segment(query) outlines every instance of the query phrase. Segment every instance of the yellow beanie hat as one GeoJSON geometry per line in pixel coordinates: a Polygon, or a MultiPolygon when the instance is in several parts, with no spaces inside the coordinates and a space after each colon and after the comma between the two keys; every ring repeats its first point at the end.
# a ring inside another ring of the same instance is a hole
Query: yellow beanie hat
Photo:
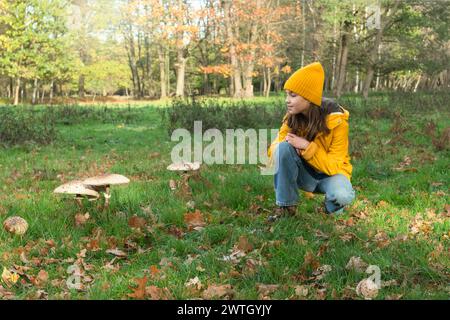
{"type": "Polygon", "coordinates": [[[321,106],[322,96],[324,81],[324,70],[322,66],[319,62],[315,62],[297,70],[296,72],[291,75],[284,85],[284,90],[289,90],[301,96],[311,102],[320,107],[321,106]]]}

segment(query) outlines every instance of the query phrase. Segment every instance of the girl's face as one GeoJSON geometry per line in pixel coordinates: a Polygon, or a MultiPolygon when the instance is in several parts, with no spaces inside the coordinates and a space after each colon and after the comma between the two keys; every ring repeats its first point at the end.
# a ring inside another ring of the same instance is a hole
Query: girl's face
{"type": "Polygon", "coordinates": [[[287,107],[287,112],[292,115],[303,113],[305,116],[311,104],[308,100],[305,99],[301,96],[289,90],[286,90],[286,100],[285,100],[287,107]]]}

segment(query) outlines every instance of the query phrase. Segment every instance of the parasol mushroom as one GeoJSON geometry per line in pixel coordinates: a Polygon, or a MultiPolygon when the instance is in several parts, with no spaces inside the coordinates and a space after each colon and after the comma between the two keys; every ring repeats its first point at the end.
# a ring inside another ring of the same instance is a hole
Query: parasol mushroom
{"type": "Polygon", "coordinates": [[[6,219],[3,224],[4,229],[8,232],[14,234],[18,235],[22,235],[26,232],[28,228],[28,224],[27,221],[22,218],[18,216],[13,216],[6,219]]]}
{"type": "Polygon", "coordinates": [[[87,186],[80,180],[75,180],[64,184],[58,187],[54,191],[54,193],[59,194],[70,194],[75,195],[75,198],[80,207],[81,205],[81,200],[86,197],[90,201],[96,200],[101,196],[98,192],[87,186]]]}
{"type": "Polygon", "coordinates": [[[200,167],[200,162],[195,162],[191,163],[192,162],[186,162],[182,161],[184,162],[174,163],[170,164],[167,168],[167,170],[172,171],[185,171],[183,172],[191,171],[195,171],[199,169],[200,167]]]}
{"type": "Polygon", "coordinates": [[[105,198],[105,203],[104,207],[106,208],[109,206],[110,192],[110,185],[120,185],[127,184],[131,181],[127,177],[117,174],[104,174],[86,179],[81,182],[86,186],[98,192],[102,192],[105,198]]]}

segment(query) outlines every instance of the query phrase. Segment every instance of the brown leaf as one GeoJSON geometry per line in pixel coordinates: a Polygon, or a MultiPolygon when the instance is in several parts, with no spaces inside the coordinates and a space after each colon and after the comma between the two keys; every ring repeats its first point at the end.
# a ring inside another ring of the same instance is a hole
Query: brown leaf
{"type": "Polygon", "coordinates": [[[204,227],[206,224],[204,220],[204,218],[201,212],[197,209],[194,213],[185,213],[184,218],[184,220],[190,230],[197,227],[204,227]]]}
{"type": "Polygon", "coordinates": [[[176,190],[177,188],[177,184],[175,180],[171,179],[170,181],[169,179],[169,186],[171,190],[176,190]]]}
{"type": "Polygon", "coordinates": [[[217,285],[211,284],[213,285],[209,285],[207,289],[203,292],[202,297],[205,299],[214,299],[221,298],[226,296],[231,297],[234,295],[234,291],[231,286],[231,285],[228,284],[224,285],[217,285]]]}
{"type": "Polygon", "coordinates": [[[47,283],[49,277],[47,272],[44,270],[40,270],[38,274],[35,278],[32,278],[32,282],[35,286],[40,287],[41,287],[46,283],[47,283]]]}
{"type": "Polygon", "coordinates": [[[100,250],[99,244],[99,240],[97,239],[90,239],[89,243],[86,246],[87,249],[94,252],[100,250]]]}
{"type": "Polygon", "coordinates": [[[355,238],[355,234],[350,232],[344,234],[339,237],[343,242],[346,242],[350,241],[355,238]]]}
{"type": "Polygon", "coordinates": [[[319,262],[314,254],[310,251],[309,251],[305,254],[304,258],[304,262],[302,267],[304,271],[305,270],[308,268],[315,270],[320,266],[320,262],[319,262]]]}
{"type": "Polygon", "coordinates": [[[237,246],[238,249],[242,251],[247,253],[253,250],[253,247],[249,242],[246,236],[240,236],[239,239],[237,246]]]}
{"type": "Polygon", "coordinates": [[[365,270],[368,266],[368,264],[361,259],[362,258],[356,256],[352,256],[348,262],[345,268],[348,270],[354,270],[358,272],[364,272],[365,270]]]}
{"type": "Polygon", "coordinates": [[[167,288],[160,288],[156,286],[152,285],[145,288],[145,295],[149,297],[152,300],[168,300],[172,298],[167,288]]]}
{"type": "Polygon", "coordinates": [[[256,287],[257,290],[260,295],[260,298],[266,297],[273,293],[274,292],[279,288],[279,285],[273,284],[257,284],[256,287]]]}
{"type": "Polygon", "coordinates": [[[109,253],[114,255],[118,257],[127,257],[127,254],[123,251],[119,249],[110,249],[106,250],[106,253],[109,253]]]}
{"type": "Polygon", "coordinates": [[[80,213],[75,215],[75,224],[77,227],[80,226],[84,225],[90,217],[89,213],[88,212],[84,214],[82,214],[80,213]]]}
{"type": "Polygon", "coordinates": [[[303,298],[307,297],[309,290],[307,286],[303,285],[299,285],[295,287],[295,293],[297,297],[303,298]]]}
{"type": "Polygon", "coordinates": [[[136,228],[136,229],[145,227],[147,222],[146,221],[144,218],[133,215],[128,221],[128,225],[132,228],[136,228]]]}
{"type": "Polygon", "coordinates": [[[136,278],[135,281],[137,283],[137,287],[135,288],[129,288],[133,290],[133,293],[129,294],[128,293],[128,297],[138,299],[143,299],[146,293],[146,284],[148,279],[145,275],[143,278],[136,278]]]}

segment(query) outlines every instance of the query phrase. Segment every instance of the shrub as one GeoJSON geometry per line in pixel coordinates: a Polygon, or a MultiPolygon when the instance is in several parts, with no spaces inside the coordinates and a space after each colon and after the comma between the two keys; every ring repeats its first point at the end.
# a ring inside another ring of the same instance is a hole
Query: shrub
{"type": "Polygon", "coordinates": [[[286,111],[285,104],[281,101],[277,101],[269,103],[238,101],[224,101],[208,99],[200,100],[192,99],[186,100],[177,99],[172,102],[169,108],[161,110],[162,119],[168,121],[168,132],[170,136],[172,131],[178,128],[184,128],[192,132],[194,128],[194,121],[202,121],[202,130],[205,131],[211,128],[215,128],[220,130],[241,128],[246,129],[253,128],[257,129],[262,128],[279,128],[281,125],[281,121],[286,111]]]}
{"type": "Polygon", "coordinates": [[[48,144],[55,140],[57,133],[55,127],[55,123],[54,118],[45,113],[34,112],[33,110],[28,110],[18,109],[11,107],[0,107],[0,145],[6,146],[19,145],[30,143],[43,144],[48,144]]]}

